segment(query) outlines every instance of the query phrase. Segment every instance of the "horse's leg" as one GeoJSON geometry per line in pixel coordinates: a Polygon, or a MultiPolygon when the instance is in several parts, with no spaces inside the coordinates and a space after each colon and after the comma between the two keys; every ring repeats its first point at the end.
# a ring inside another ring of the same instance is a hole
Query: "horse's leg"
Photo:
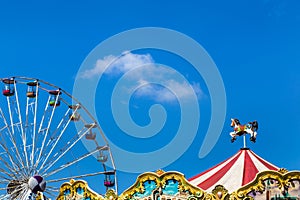
{"type": "Polygon", "coordinates": [[[256,138],[257,132],[256,131],[252,131],[251,129],[251,134],[249,135],[251,135],[250,139],[252,142],[256,142],[256,138]]]}
{"type": "Polygon", "coordinates": [[[254,141],[254,136],[253,138],[254,133],[251,129],[247,129],[245,130],[247,134],[250,134],[250,141],[254,142],[252,141],[254,141]]]}
{"type": "Polygon", "coordinates": [[[236,133],[234,132],[230,132],[231,140],[231,142],[234,142],[236,139],[236,133]]]}
{"type": "Polygon", "coordinates": [[[234,132],[230,132],[230,136],[232,137],[236,137],[236,133],[234,132]]]}
{"type": "Polygon", "coordinates": [[[253,137],[256,138],[257,132],[255,131],[253,131],[253,137]]]}

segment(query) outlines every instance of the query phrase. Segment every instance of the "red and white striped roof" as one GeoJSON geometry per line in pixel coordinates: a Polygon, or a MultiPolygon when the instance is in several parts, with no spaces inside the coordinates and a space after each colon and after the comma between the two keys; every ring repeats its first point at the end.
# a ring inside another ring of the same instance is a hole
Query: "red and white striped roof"
{"type": "Polygon", "coordinates": [[[247,148],[241,148],[235,155],[215,166],[205,171],[204,172],[189,179],[189,182],[194,185],[199,187],[204,190],[210,192],[214,189],[216,185],[223,185],[229,192],[233,192],[242,186],[245,185],[255,179],[257,173],[262,171],[269,170],[279,170],[278,167],[268,162],[254,153],[254,152],[247,148]]]}

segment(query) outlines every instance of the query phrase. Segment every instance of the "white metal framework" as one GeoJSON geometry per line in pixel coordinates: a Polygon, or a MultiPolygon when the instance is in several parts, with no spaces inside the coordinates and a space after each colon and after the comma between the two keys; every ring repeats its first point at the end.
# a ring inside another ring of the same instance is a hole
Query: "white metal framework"
{"type": "Polygon", "coordinates": [[[46,199],[54,199],[58,193],[59,186],[64,182],[73,179],[83,179],[89,181],[90,186],[94,184],[96,188],[104,188],[102,192],[109,188],[117,189],[115,169],[113,158],[107,141],[100,127],[84,106],[68,93],[60,88],[54,85],[38,79],[23,77],[14,77],[10,78],[0,78],[1,83],[3,86],[2,93],[0,97],[0,199],[15,199],[20,200],[35,199],[37,193],[32,188],[28,182],[31,177],[37,175],[43,178],[46,182],[46,189],[42,191],[46,199]]]}

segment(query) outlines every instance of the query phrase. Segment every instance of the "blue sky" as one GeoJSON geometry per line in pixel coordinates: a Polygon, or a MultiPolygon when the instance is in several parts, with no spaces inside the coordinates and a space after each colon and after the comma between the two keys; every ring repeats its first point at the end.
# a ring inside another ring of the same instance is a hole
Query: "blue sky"
{"type": "MultiPolygon", "coordinates": [[[[300,70],[300,25],[300,3],[295,0],[288,1],[280,0],[246,1],[190,1],[171,3],[167,1],[104,1],[63,1],[42,2],[34,1],[25,2],[10,1],[0,2],[0,77],[19,76],[36,77],[59,86],[67,91],[72,92],[77,73],[84,60],[99,43],[123,31],[144,27],[159,27],[171,29],[182,33],[192,38],[204,47],[216,64],[224,83],[227,101],[225,124],[217,143],[208,155],[200,160],[198,153],[209,125],[211,113],[211,101],[209,92],[204,80],[187,61],[171,53],[150,49],[146,49],[130,52],[134,62],[145,59],[149,62],[166,65],[176,70],[189,81],[197,95],[201,116],[198,132],[192,143],[182,156],[173,163],[163,169],[183,172],[187,177],[191,177],[220,162],[237,152],[242,145],[242,137],[231,145],[230,140],[230,118],[239,118],[242,124],[255,119],[259,122],[258,138],[255,144],[248,142],[248,146],[259,155],[276,165],[291,170],[300,169],[300,159],[298,147],[300,136],[299,76],[300,70]]],[[[115,85],[124,72],[121,68],[133,60],[128,59],[125,64],[120,64],[120,68],[111,69],[111,73],[107,72],[102,78],[96,93],[96,111],[99,122],[108,138],[120,147],[132,152],[150,152],[165,146],[175,134],[180,120],[180,112],[178,101],[158,85],[146,87],[134,94],[129,106],[133,121],[143,127],[149,123],[148,111],[152,104],[161,103],[169,114],[164,128],[154,137],[146,139],[137,139],[124,134],[114,120],[110,106],[112,91],[115,85]]],[[[133,184],[137,174],[119,171],[118,175],[120,192],[133,184]]],[[[99,75],[99,71],[90,72],[94,77],[99,75]]],[[[98,57],[99,61],[105,61],[107,57],[98,57]]],[[[138,168],[139,160],[127,162],[134,162],[138,168]]],[[[108,57],[119,56],[106,53],[108,57]]],[[[161,76],[169,76],[161,71],[161,76]]],[[[172,83],[164,81],[165,86],[172,83]]],[[[151,74],[143,73],[142,77],[151,74]]],[[[89,69],[95,68],[96,64],[89,69]]],[[[185,87],[181,85],[184,92],[185,87]]],[[[180,93],[184,96],[190,95],[180,93]]]]}

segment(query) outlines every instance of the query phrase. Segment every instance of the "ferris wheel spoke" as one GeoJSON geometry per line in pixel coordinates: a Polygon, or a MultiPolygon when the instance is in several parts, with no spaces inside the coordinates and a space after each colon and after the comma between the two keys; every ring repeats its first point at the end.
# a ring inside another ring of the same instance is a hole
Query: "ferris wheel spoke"
{"type": "Polygon", "coordinates": [[[0,131],[1,132],[6,129],[10,129],[10,126],[9,126],[6,118],[1,108],[0,109],[0,118],[2,119],[5,126],[2,127],[0,131]]]}
{"type": "Polygon", "coordinates": [[[0,175],[0,177],[2,180],[1,179],[0,184],[4,184],[7,183],[5,184],[9,183],[11,177],[9,178],[6,176],[0,175]]]}
{"type": "MultiPolygon", "coordinates": [[[[33,116],[33,125],[32,142],[32,150],[30,155],[31,165],[32,167],[34,164],[34,158],[36,143],[36,130],[37,126],[36,128],[37,122],[37,115],[38,99],[39,92],[38,88],[40,87],[36,87],[35,92],[36,95],[35,100],[35,104],[33,116]]],[[[29,97],[26,98],[29,99],[29,97]]],[[[38,86],[38,81],[37,84],[38,86]]]]}
{"type": "MultiPolygon", "coordinates": [[[[13,150],[15,150],[15,157],[16,157],[18,162],[20,163],[23,168],[25,168],[25,166],[20,154],[16,141],[12,134],[11,134],[9,130],[8,129],[9,134],[8,135],[10,138],[11,143],[12,141],[13,147],[10,148],[13,150]]],[[[9,148],[4,148],[7,149],[9,148]]]]}
{"type": "Polygon", "coordinates": [[[48,190],[43,192],[44,194],[48,194],[46,195],[44,195],[44,200],[52,200],[49,198],[47,198],[48,195],[52,197],[58,196],[57,195],[57,194],[59,191],[59,189],[57,189],[49,188],[48,190]]]}
{"type": "MultiPolygon", "coordinates": [[[[36,127],[34,127],[34,130],[32,140],[33,145],[32,150],[31,157],[32,157],[31,161],[32,165],[30,165],[35,167],[33,168],[36,168],[38,164],[40,154],[39,153],[35,159],[35,153],[38,152],[38,147],[36,146],[36,142],[37,142],[40,135],[43,134],[43,133],[46,128],[44,130],[43,126],[45,119],[47,115],[47,112],[49,112],[48,108],[49,106],[48,102],[50,101],[50,96],[49,96],[47,101],[45,107],[37,132],[36,131],[36,127]]],[[[36,121],[36,112],[37,110],[35,109],[34,118],[35,123],[36,121]]],[[[37,98],[36,100],[36,108],[37,106],[37,98]]]]}
{"type": "Polygon", "coordinates": [[[47,198],[47,196],[54,197],[56,197],[60,190],[58,189],[60,188],[49,188],[48,190],[43,193],[47,195],[44,195],[44,200],[52,200],[49,198],[47,198]]]}
{"type": "Polygon", "coordinates": [[[25,195],[23,194],[28,192],[28,189],[23,185],[25,184],[20,183],[20,185],[9,188],[9,187],[6,189],[11,189],[12,191],[7,195],[13,199],[18,199],[18,198],[22,199],[21,197],[25,195]]]}
{"type": "Polygon", "coordinates": [[[76,179],[88,177],[95,176],[103,174],[111,173],[111,174],[115,172],[113,171],[102,171],[100,172],[91,173],[87,174],[74,176],[67,177],[56,179],[51,180],[47,180],[47,182],[51,183],[52,182],[59,182],[67,180],[76,179]]]}
{"type": "MultiPolygon", "coordinates": [[[[24,167],[20,154],[17,152],[14,157],[9,153],[9,149],[7,144],[0,142],[0,146],[4,149],[2,150],[6,150],[7,154],[8,155],[13,166],[14,168],[16,163],[12,161],[16,159],[12,159],[15,158],[16,158],[19,163],[24,167]]],[[[13,144],[14,148],[16,148],[17,150],[17,146],[15,141],[14,138],[13,138],[9,128],[7,128],[7,130],[8,134],[7,134],[10,140],[13,144]]],[[[1,138],[3,142],[5,142],[4,135],[3,137],[3,132],[0,132],[1,138]]],[[[20,171],[20,167],[17,163],[17,165],[20,171]]],[[[6,120],[4,118],[4,120],[6,124],[6,120]]]]}
{"type": "MultiPolygon", "coordinates": [[[[6,185],[12,180],[5,177],[1,177],[2,179],[1,181],[0,179],[0,184],[5,184],[6,185]]],[[[1,189],[0,188],[0,190],[1,190],[1,189]]]]}
{"type": "Polygon", "coordinates": [[[53,191],[59,191],[59,187],[51,186],[46,187],[50,189],[53,191]]]}
{"type": "MultiPolygon", "coordinates": [[[[1,200],[5,200],[9,198],[10,195],[6,194],[5,195],[1,195],[0,198],[1,200]]],[[[1,187],[0,191],[2,189],[1,187]]]]}
{"type": "MultiPolygon", "coordinates": [[[[113,156],[110,150],[109,152],[109,156],[111,161],[112,167],[114,170],[116,168],[115,165],[113,156]]],[[[106,139],[104,134],[101,128],[98,126],[98,129],[102,137],[103,139],[104,137],[104,141],[108,144],[108,143],[107,139],[106,139]]],[[[97,148],[99,146],[97,141],[95,140],[94,140],[96,144],[97,148]]],[[[117,182],[116,175],[115,177],[115,182],[117,182]]],[[[117,185],[116,187],[116,192],[117,190],[117,185]]]]}
{"type": "Polygon", "coordinates": [[[23,128],[22,116],[21,113],[19,101],[18,92],[16,84],[16,82],[14,82],[15,95],[17,107],[17,113],[20,126],[21,130],[21,135],[23,146],[23,151],[25,159],[25,161],[27,168],[29,167],[28,158],[26,147],[27,146],[26,143],[26,135],[23,128]]]}
{"type": "Polygon", "coordinates": [[[48,111],[49,104],[48,103],[50,100],[50,96],[49,96],[47,101],[46,104],[42,118],[40,122],[39,129],[38,128],[38,133],[40,133],[42,129],[44,123],[45,117],[48,111]]]}
{"type": "Polygon", "coordinates": [[[60,151],[61,155],[60,153],[59,156],[54,160],[50,160],[52,161],[48,162],[48,165],[44,167],[43,172],[46,172],[58,161],[68,152],[72,149],[72,147],[76,145],[77,142],[81,140],[82,137],[88,133],[91,129],[92,128],[88,128],[88,129],[84,131],[85,128],[84,128],[73,138],[77,138],[73,141],[71,140],[65,144],[67,145],[62,149],[60,151]],[[68,146],[69,145],[71,146],[68,146]]]}
{"type": "MultiPolygon", "coordinates": [[[[21,171],[16,171],[15,169],[11,168],[9,164],[0,157],[1,162],[5,165],[5,166],[11,173],[11,174],[7,172],[7,171],[2,168],[0,168],[0,173],[7,175],[9,177],[17,178],[17,174],[21,173],[19,172],[21,171]]],[[[0,178],[4,178],[3,176],[0,178]]]]}
{"type": "Polygon", "coordinates": [[[12,114],[11,108],[10,97],[5,97],[7,98],[7,102],[9,114],[10,121],[11,125],[12,133],[14,133],[14,126],[12,114]]]}
{"type": "MultiPolygon", "coordinates": [[[[15,168],[11,168],[10,165],[11,164],[8,164],[5,160],[1,158],[0,161],[5,165],[6,169],[10,171],[12,173],[13,173],[15,178],[16,178],[16,174],[18,174],[23,175],[21,171],[22,170],[16,170],[15,168]]],[[[7,172],[5,171],[2,172],[2,169],[4,169],[4,165],[1,169],[2,174],[3,173],[7,172]]],[[[14,162],[10,159],[10,160],[12,163],[14,162]]],[[[16,165],[14,164],[13,164],[14,166],[16,165]]]]}
{"type": "Polygon", "coordinates": [[[43,193],[45,193],[50,195],[51,196],[57,196],[58,192],[59,194],[60,188],[59,187],[49,186],[47,186],[47,188],[48,190],[43,193]]]}
{"type": "MultiPolygon", "coordinates": [[[[14,130],[12,126],[12,129],[10,129],[6,119],[4,115],[2,110],[0,108],[0,113],[2,117],[4,123],[7,128],[6,131],[7,129],[7,136],[8,136],[10,141],[11,141],[13,145],[16,150],[16,156],[15,156],[16,158],[22,166],[24,168],[25,168],[24,163],[18,149],[17,144],[17,143],[14,136],[13,135],[12,130],[14,130]]],[[[1,132],[1,136],[3,136],[3,132],[1,132]]],[[[6,140],[1,140],[4,141],[6,140]]],[[[4,148],[7,149],[9,148],[4,148]]]]}
{"type": "Polygon", "coordinates": [[[28,125],[29,121],[29,106],[33,105],[30,103],[30,98],[27,97],[26,104],[26,106],[25,117],[26,115],[25,120],[25,127],[29,127],[29,123],[28,125]]]}
{"type": "MultiPolygon", "coordinates": [[[[14,160],[13,157],[10,152],[6,145],[1,142],[0,141],[0,145],[5,152],[5,153],[8,157],[10,162],[10,164],[5,161],[2,157],[3,153],[0,154],[0,159],[10,171],[15,171],[13,172],[20,171],[21,171],[21,169],[20,165],[16,164],[13,160],[14,160]],[[9,167],[12,165],[13,168],[9,167]],[[15,168],[17,167],[18,169],[15,168]]],[[[5,141],[3,137],[1,132],[0,131],[1,138],[4,143],[5,141]]]]}
{"type": "MultiPolygon", "coordinates": [[[[8,182],[0,181],[0,184],[6,184],[8,182]]],[[[2,190],[7,190],[7,187],[3,188],[0,188],[0,192],[2,190]]],[[[0,200],[2,196],[3,195],[0,195],[0,200]]]]}
{"type": "Polygon", "coordinates": [[[16,162],[14,161],[15,159],[8,148],[1,142],[0,141],[0,145],[4,151],[6,151],[5,153],[8,157],[8,159],[10,163],[10,164],[7,162],[6,161],[5,163],[3,158],[1,155],[2,162],[4,162],[4,164],[8,167],[6,168],[13,169],[9,166],[12,166],[14,170],[10,170],[13,171],[21,171],[21,167],[19,163],[20,162],[16,162]]]}
{"type": "MultiPolygon", "coordinates": [[[[44,134],[44,138],[42,142],[42,144],[39,155],[38,156],[36,163],[36,168],[38,164],[39,163],[42,156],[42,154],[46,141],[49,131],[50,126],[52,122],[53,116],[55,112],[56,109],[55,108],[56,106],[53,106],[49,121],[48,122],[47,128],[46,129],[46,133],[44,134]]],[[[56,105],[59,96],[57,94],[55,101],[55,105],[56,105]]]]}
{"type": "MultiPolygon", "coordinates": [[[[60,131],[60,133],[56,138],[55,142],[52,146],[48,153],[48,154],[45,159],[40,168],[41,170],[44,167],[48,159],[57,145],[60,140],[62,136],[65,132],[68,126],[71,121],[71,117],[68,117],[69,111],[70,113],[70,107],[66,112],[63,119],[60,122],[58,126],[54,132],[52,137],[50,138],[55,137],[56,134],[60,128],[60,127],[64,128],[60,131]],[[63,123],[65,118],[67,118],[68,119],[66,123],[65,124],[63,123]]],[[[77,107],[74,112],[76,112],[78,108],[79,107],[77,107]]]]}
{"type": "Polygon", "coordinates": [[[24,200],[31,199],[32,199],[31,196],[32,193],[31,193],[29,189],[25,187],[21,187],[17,196],[16,195],[16,199],[24,200]]]}
{"type": "Polygon", "coordinates": [[[81,139],[79,139],[82,134],[84,135],[85,134],[84,130],[86,129],[83,129],[79,131],[72,139],[67,142],[66,142],[65,146],[58,150],[59,151],[55,153],[45,164],[43,168],[40,167],[38,171],[39,174],[41,170],[42,171],[46,171],[43,169],[49,168],[47,167],[51,168],[50,164],[51,165],[53,165],[62,157],[69,151],[70,151],[72,147],[70,149],[69,144],[72,144],[73,140],[75,144],[77,142],[81,139]],[[62,154],[63,152],[63,156],[62,154]]]}
{"type": "MultiPolygon", "coordinates": [[[[46,173],[42,176],[44,177],[45,177],[45,178],[55,174],[60,171],[73,165],[74,164],[75,164],[88,157],[101,150],[103,149],[101,148],[96,148],[96,149],[85,154],[70,162],[66,162],[68,163],[62,165],[56,169],[53,170],[48,173],[46,173]]],[[[103,148],[104,150],[104,147],[103,148]]]]}

